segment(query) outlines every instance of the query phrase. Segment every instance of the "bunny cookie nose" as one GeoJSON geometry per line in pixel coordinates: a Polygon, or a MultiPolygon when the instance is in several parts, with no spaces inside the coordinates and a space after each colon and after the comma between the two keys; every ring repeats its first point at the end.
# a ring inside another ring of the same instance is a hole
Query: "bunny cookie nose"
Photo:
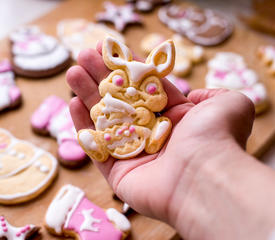
{"type": "Polygon", "coordinates": [[[126,93],[130,96],[134,96],[138,93],[136,89],[137,88],[132,87],[128,87],[126,91],[126,93]]]}

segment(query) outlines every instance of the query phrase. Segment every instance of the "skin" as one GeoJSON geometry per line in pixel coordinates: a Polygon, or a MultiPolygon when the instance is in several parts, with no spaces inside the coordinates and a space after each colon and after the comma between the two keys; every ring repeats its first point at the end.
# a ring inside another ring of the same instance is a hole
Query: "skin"
{"type": "MultiPolygon", "coordinates": [[[[275,224],[275,208],[271,206],[275,199],[275,192],[274,188],[275,176],[274,171],[247,154],[244,149],[253,124],[254,116],[254,105],[247,97],[239,93],[222,89],[211,90],[199,89],[191,92],[186,99],[172,84],[163,78],[163,85],[168,96],[169,100],[163,115],[170,118],[173,124],[173,130],[169,140],[159,153],[151,155],[144,155],[128,160],[115,160],[111,157],[104,163],[93,162],[100,170],[118,196],[138,212],[147,216],[164,221],[174,227],[184,239],[193,240],[220,240],[269,239],[275,224]]],[[[101,44],[94,50],[90,49],[82,52],[77,60],[79,65],[71,67],[68,71],[66,77],[68,83],[77,96],[71,100],[70,105],[71,114],[77,130],[94,127],[89,115],[89,109],[101,99],[98,90],[98,85],[110,72],[104,64],[101,54],[101,44]]]]}

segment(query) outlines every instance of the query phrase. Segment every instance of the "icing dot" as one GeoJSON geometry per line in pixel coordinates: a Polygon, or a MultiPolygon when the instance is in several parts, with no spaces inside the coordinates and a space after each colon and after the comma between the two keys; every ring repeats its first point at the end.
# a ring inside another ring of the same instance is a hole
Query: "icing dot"
{"type": "Polygon", "coordinates": [[[25,233],[26,231],[27,230],[23,228],[21,231],[21,233],[25,233]]]}
{"type": "Polygon", "coordinates": [[[131,134],[132,133],[135,132],[135,127],[134,126],[130,126],[129,130],[131,134]]]}
{"type": "Polygon", "coordinates": [[[2,215],[0,218],[0,221],[5,221],[5,219],[2,215]]]}
{"type": "Polygon", "coordinates": [[[14,149],[9,152],[9,153],[11,156],[15,156],[17,154],[16,149],[15,151],[14,149]]]}
{"type": "Polygon", "coordinates": [[[42,164],[38,161],[37,160],[34,164],[35,167],[40,167],[41,165],[42,164]]]}
{"type": "Polygon", "coordinates": [[[39,169],[40,169],[41,172],[46,173],[50,170],[49,169],[47,166],[43,165],[41,165],[39,169]]]}
{"type": "Polygon", "coordinates": [[[25,158],[25,154],[23,153],[19,153],[18,156],[18,158],[22,160],[23,159],[25,158]]]}
{"type": "Polygon", "coordinates": [[[16,232],[16,237],[18,237],[22,234],[19,232],[17,234],[16,232]]]}
{"type": "Polygon", "coordinates": [[[29,229],[30,231],[30,226],[28,224],[26,227],[27,232],[29,229]]]}
{"type": "Polygon", "coordinates": [[[126,93],[131,96],[135,96],[138,92],[137,92],[136,88],[132,87],[128,87],[126,90],[126,93]]]}
{"type": "Polygon", "coordinates": [[[146,91],[150,94],[154,94],[156,92],[157,88],[156,84],[152,83],[149,83],[146,87],[146,91]]]}
{"type": "Polygon", "coordinates": [[[125,136],[130,136],[130,131],[129,130],[125,130],[124,133],[125,136]]]}
{"type": "Polygon", "coordinates": [[[1,226],[4,227],[6,226],[6,223],[2,223],[1,226]]]}
{"type": "Polygon", "coordinates": [[[3,230],[5,232],[9,231],[8,230],[8,228],[4,227],[3,230]]]}
{"type": "Polygon", "coordinates": [[[123,78],[119,75],[115,75],[112,79],[113,83],[118,86],[122,86],[124,82],[123,78]]]}
{"type": "Polygon", "coordinates": [[[107,133],[105,135],[104,133],[104,138],[106,141],[110,141],[111,139],[111,135],[107,133]]]}

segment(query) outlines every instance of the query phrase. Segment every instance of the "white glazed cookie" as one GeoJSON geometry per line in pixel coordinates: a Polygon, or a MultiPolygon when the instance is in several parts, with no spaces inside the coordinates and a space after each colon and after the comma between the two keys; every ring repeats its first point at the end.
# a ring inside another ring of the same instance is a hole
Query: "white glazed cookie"
{"type": "Polygon", "coordinates": [[[172,126],[171,121],[165,117],[156,117],[154,113],[162,111],[166,105],[168,100],[160,79],[166,76],[172,69],[174,65],[175,53],[174,43],[170,40],[163,43],[153,50],[147,59],[145,63],[133,61],[130,50],[123,44],[117,40],[111,37],[107,37],[104,41],[103,46],[103,59],[108,68],[114,70],[99,84],[99,92],[102,97],[101,101],[92,107],[90,114],[95,125],[96,131],[89,129],[85,129],[78,132],[78,139],[80,144],[84,150],[91,158],[101,162],[106,161],[109,155],[117,159],[127,159],[135,157],[144,150],[150,154],[158,152],[166,140],[170,133],[172,126]]]}
{"type": "Polygon", "coordinates": [[[57,173],[57,160],[49,153],[35,146],[28,142],[16,139],[7,131],[0,128],[0,199],[0,203],[10,205],[28,201],[28,200],[32,199],[42,193],[53,181],[57,173]]]}
{"type": "Polygon", "coordinates": [[[99,207],[90,201],[82,190],[72,185],[64,185],[59,191],[49,206],[45,218],[45,223],[46,227],[52,234],[69,237],[73,237],[79,240],[122,240],[126,238],[130,231],[131,225],[127,218],[122,214],[112,207],[105,210],[99,207]]]}
{"type": "Polygon", "coordinates": [[[14,74],[12,70],[12,66],[8,60],[3,60],[1,61],[0,62],[0,111],[10,108],[16,107],[21,104],[22,98],[20,89],[16,86],[14,78],[14,74]]]}
{"type": "Polygon", "coordinates": [[[30,77],[47,77],[58,73],[63,70],[69,65],[70,61],[70,55],[68,50],[64,46],[59,44],[55,38],[50,36],[46,35],[40,31],[38,27],[30,26],[22,27],[13,32],[10,36],[11,44],[11,50],[13,58],[14,71],[19,75],[30,77]]]}
{"type": "Polygon", "coordinates": [[[72,52],[73,59],[76,60],[80,52],[85,49],[90,48],[95,49],[99,41],[103,40],[106,36],[110,35],[118,39],[119,41],[124,42],[124,38],[121,34],[114,30],[102,24],[95,24],[84,19],[80,19],[76,18],[77,19],[66,19],[59,22],[57,26],[57,32],[58,36],[63,44],[72,52]]]}
{"type": "MultiPolygon", "coordinates": [[[[175,45],[176,53],[175,65],[173,70],[173,74],[179,77],[183,77],[187,75],[191,72],[192,68],[195,64],[199,63],[203,60],[204,56],[204,50],[201,46],[188,44],[180,35],[176,34],[175,33],[172,37],[172,41],[173,39],[175,45]]],[[[141,42],[141,49],[147,54],[151,52],[156,46],[165,41],[165,37],[162,35],[157,33],[153,33],[144,37],[141,42]]]]}
{"type": "Polygon", "coordinates": [[[259,113],[265,110],[268,106],[267,101],[267,95],[266,90],[263,83],[259,82],[257,73],[247,67],[243,57],[235,53],[229,52],[221,52],[216,54],[214,58],[208,62],[208,66],[209,70],[206,76],[206,88],[225,88],[239,91],[246,95],[254,103],[255,107],[256,113],[259,113]]]}
{"type": "Polygon", "coordinates": [[[272,75],[274,76],[275,74],[275,46],[269,45],[265,46],[260,46],[258,50],[258,55],[260,59],[261,59],[264,64],[268,66],[268,72],[272,75]]]}
{"type": "Polygon", "coordinates": [[[6,220],[4,216],[0,216],[0,239],[3,240],[27,240],[34,239],[34,237],[38,236],[40,228],[36,226],[31,224],[21,227],[16,227],[12,225],[6,220]]]}

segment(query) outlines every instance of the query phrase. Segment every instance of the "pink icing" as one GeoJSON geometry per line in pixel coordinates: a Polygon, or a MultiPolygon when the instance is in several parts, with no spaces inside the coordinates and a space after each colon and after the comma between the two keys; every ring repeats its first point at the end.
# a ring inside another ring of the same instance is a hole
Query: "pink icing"
{"type": "MultiPolygon", "coordinates": [[[[5,143],[0,143],[0,149],[6,148],[7,146],[7,144],[5,143]]],[[[0,220],[3,221],[5,220],[3,219],[2,217],[0,220]]]]}
{"type": "Polygon", "coordinates": [[[122,78],[119,78],[115,80],[116,85],[121,86],[122,86],[124,81],[123,80],[122,78]]]}
{"type": "Polygon", "coordinates": [[[135,132],[135,128],[132,126],[131,125],[129,129],[130,133],[131,133],[135,132]]]}
{"type": "Polygon", "coordinates": [[[214,76],[220,79],[224,79],[227,74],[227,72],[219,71],[218,70],[216,71],[214,76]]]}
{"type": "Polygon", "coordinates": [[[12,102],[14,102],[18,100],[21,96],[21,92],[19,88],[18,87],[14,85],[15,86],[12,86],[9,90],[9,95],[10,97],[12,102]]]}
{"type": "Polygon", "coordinates": [[[157,89],[155,85],[156,84],[148,84],[147,88],[146,86],[146,91],[150,94],[154,94],[155,93],[157,89]]]}
{"type": "Polygon", "coordinates": [[[3,72],[11,71],[12,69],[12,67],[9,61],[8,60],[4,60],[0,62],[0,73],[3,72]]]}
{"type": "Polygon", "coordinates": [[[82,148],[81,148],[77,142],[77,140],[66,140],[68,141],[63,141],[60,145],[58,149],[58,155],[63,159],[67,161],[71,161],[82,160],[86,157],[86,155],[82,148]]]}
{"type": "Polygon", "coordinates": [[[115,228],[113,224],[109,221],[104,210],[97,206],[91,202],[85,197],[84,197],[76,208],[71,217],[69,221],[68,226],[63,229],[68,230],[72,230],[78,233],[80,240],[120,240],[122,237],[122,232],[115,228]],[[98,232],[87,230],[80,231],[81,226],[84,220],[84,217],[82,213],[83,210],[90,210],[88,209],[93,209],[95,210],[91,213],[94,218],[99,219],[100,219],[100,223],[93,223],[93,226],[98,228],[98,232]]]}

